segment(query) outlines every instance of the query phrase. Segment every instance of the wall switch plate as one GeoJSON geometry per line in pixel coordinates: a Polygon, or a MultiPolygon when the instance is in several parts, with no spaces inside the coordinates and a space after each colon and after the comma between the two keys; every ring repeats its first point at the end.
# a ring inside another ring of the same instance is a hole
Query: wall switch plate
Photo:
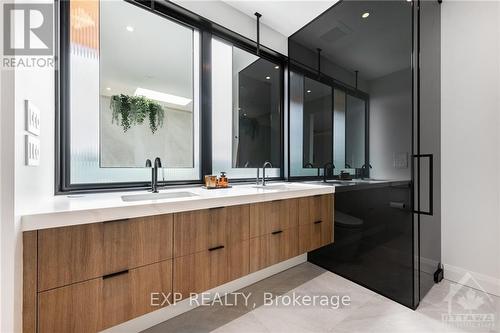
{"type": "Polygon", "coordinates": [[[27,134],[25,136],[25,155],[26,165],[29,166],[38,166],[40,163],[40,155],[41,151],[40,146],[40,141],[37,137],[27,134]]]}
{"type": "Polygon", "coordinates": [[[40,135],[41,120],[40,119],[40,110],[31,102],[29,100],[25,100],[25,113],[26,131],[27,131],[35,135],[40,135]]]}
{"type": "Polygon", "coordinates": [[[393,164],[394,168],[399,169],[404,169],[408,168],[408,153],[406,152],[397,152],[393,154],[393,164]]]}

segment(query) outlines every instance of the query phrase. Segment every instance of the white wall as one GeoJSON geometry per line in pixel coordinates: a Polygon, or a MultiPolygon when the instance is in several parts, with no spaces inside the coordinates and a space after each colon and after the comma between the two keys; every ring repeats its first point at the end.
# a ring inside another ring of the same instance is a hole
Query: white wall
{"type": "MultiPolygon", "coordinates": [[[[173,0],[173,2],[212,21],[255,41],[256,41],[256,20],[250,17],[230,6],[220,1],[216,0],[195,1],[189,0],[173,0]]],[[[288,55],[288,42],[286,37],[278,32],[263,24],[261,24],[260,37],[261,44],[285,55],[288,55]]],[[[258,11],[259,1],[255,1],[255,11],[258,11]]]]}
{"type": "Polygon", "coordinates": [[[368,81],[370,100],[369,122],[370,130],[370,162],[374,168],[369,173],[373,178],[386,179],[409,180],[411,177],[410,171],[411,137],[410,133],[412,129],[411,108],[411,73],[410,68],[398,71],[374,80],[368,81]],[[395,168],[394,163],[395,154],[406,153],[407,168],[395,168]]]}
{"type": "Polygon", "coordinates": [[[500,51],[499,47],[500,35],[500,3],[496,1],[444,1],[442,5],[442,69],[442,126],[442,258],[445,265],[445,277],[456,281],[467,271],[472,272],[483,288],[500,295],[500,112],[500,51]]]}

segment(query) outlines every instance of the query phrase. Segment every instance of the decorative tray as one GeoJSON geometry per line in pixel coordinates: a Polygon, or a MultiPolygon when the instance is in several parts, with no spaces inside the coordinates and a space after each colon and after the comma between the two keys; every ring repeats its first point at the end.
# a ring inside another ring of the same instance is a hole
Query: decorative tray
{"type": "Polygon", "coordinates": [[[210,187],[202,186],[203,189],[212,190],[217,190],[224,189],[233,188],[231,187],[233,186],[229,185],[225,187],[210,187]]]}

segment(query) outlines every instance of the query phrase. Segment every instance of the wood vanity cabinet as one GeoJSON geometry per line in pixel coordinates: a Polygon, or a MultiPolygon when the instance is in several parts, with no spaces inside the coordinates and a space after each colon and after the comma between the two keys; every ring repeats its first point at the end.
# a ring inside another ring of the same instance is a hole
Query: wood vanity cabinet
{"type": "Polygon", "coordinates": [[[333,223],[332,223],[334,204],[332,196],[326,195],[322,195],[320,196],[304,197],[299,199],[299,252],[301,253],[308,252],[326,245],[333,242],[333,223]]]}
{"type": "MultiPolygon", "coordinates": [[[[38,296],[38,315],[39,319],[38,332],[95,332],[105,329],[160,308],[160,306],[151,306],[151,293],[162,293],[167,296],[171,291],[172,260],[167,260],[159,263],[148,265],[122,272],[41,292],[38,296]]],[[[163,302],[161,296],[158,302],[163,302]]],[[[165,302],[163,306],[169,304],[165,302]]]]}
{"type": "Polygon", "coordinates": [[[259,203],[250,205],[250,272],[256,271],[293,257],[299,255],[298,246],[298,199],[289,199],[259,203]]]}
{"type": "Polygon", "coordinates": [[[173,291],[182,293],[183,298],[189,297],[190,293],[198,293],[212,288],[245,275],[249,273],[249,205],[242,205],[187,212],[174,214],[174,272],[173,291]]]}
{"type": "Polygon", "coordinates": [[[159,216],[146,217],[49,229],[38,230],[38,291],[47,290],[140,266],[153,263],[172,258],[172,215],[157,215],[159,216]]]}
{"type": "MultiPolygon", "coordinates": [[[[317,196],[199,210],[163,215],[31,231],[24,232],[23,332],[96,332],[158,309],[159,305],[151,305],[151,293],[159,293],[159,301],[172,292],[180,292],[185,297],[208,290],[251,273],[327,244],[333,240],[333,195],[317,196]]],[[[167,306],[170,302],[163,302],[162,306],[167,306]]]]}

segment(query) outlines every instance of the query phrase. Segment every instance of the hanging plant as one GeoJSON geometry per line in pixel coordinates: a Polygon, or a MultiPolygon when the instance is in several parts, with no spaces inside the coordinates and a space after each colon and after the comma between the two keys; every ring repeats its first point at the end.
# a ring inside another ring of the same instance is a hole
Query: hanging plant
{"type": "Polygon", "coordinates": [[[112,122],[120,123],[125,133],[133,125],[142,125],[147,116],[149,122],[149,126],[153,134],[161,127],[163,126],[164,114],[163,108],[159,103],[142,96],[132,96],[122,94],[111,96],[110,107],[112,114],[112,122]]]}

